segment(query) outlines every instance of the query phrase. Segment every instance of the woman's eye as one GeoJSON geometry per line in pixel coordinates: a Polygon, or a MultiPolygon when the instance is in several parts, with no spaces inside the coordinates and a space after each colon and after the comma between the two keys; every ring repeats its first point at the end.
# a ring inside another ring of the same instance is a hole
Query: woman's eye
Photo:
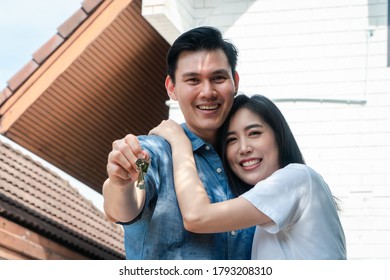
{"type": "Polygon", "coordinates": [[[226,144],[229,144],[235,141],[237,139],[233,138],[227,138],[226,140],[226,144]]]}
{"type": "Polygon", "coordinates": [[[262,132],[258,131],[251,131],[249,134],[249,136],[254,136],[261,135],[262,132]]]}

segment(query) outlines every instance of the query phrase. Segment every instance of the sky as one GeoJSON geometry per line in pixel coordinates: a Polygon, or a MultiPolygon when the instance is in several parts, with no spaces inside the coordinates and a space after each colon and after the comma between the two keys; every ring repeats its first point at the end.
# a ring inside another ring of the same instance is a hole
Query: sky
{"type": "Polygon", "coordinates": [[[82,0],[0,0],[0,91],[7,86],[6,82],[32,58],[32,54],[57,33],[57,28],[77,10],[81,7],[82,0]]]}
{"type": "MultiPolygon", "coordinates": [[[[76,11],[81,7],[83,0],[0,0],[0,91],[4,89],[7,85],[7,81],[25,65],[29,61],[32,59],[32,54],[57,33],[57,28],[76,11]]],[[[0,134],[0,140],[10,144],[16,149],[30,156],[62,177],[66,180],[97,207],[102,210],[103,200],[101,195],[38,157],[9,140],[0,134]]]]}

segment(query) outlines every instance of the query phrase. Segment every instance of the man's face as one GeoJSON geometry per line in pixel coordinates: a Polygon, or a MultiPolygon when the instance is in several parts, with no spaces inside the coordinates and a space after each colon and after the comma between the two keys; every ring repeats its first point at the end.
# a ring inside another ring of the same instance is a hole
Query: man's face
{"type": "Polygon", "coordinates": [[[171,99],[177,100],[189,129],[207,142],[214,144],[217,130],[222,124],[226,118],[231,108],[236,90],[237,92],[239,78],[237,73],[233,78],[231,69],[226,56],[222,50],[209,51],[185,52],[180,54],[177,64],[177,68],[175,74],[176,81],[175,85],[168,76],[166,82],[166,87],[171,99]]]}

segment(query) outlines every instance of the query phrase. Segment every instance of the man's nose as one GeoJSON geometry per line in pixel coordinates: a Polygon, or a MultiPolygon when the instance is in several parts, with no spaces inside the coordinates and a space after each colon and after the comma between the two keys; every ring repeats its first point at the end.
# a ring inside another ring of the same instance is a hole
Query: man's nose
{"type": "Polygon", "coordinates": [[[216,93],[214,88],[211,82],[209,81],[207,81],[202,84],[202,94],[207,97],[211,97],[215,95],[215,93],[216,93]]]}

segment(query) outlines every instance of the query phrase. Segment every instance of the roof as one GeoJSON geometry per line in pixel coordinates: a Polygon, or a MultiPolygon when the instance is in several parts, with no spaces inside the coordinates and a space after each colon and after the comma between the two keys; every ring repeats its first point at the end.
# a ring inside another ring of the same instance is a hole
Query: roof
{"type": "Polygon", "coordinates": [[[79,10],[58,28],[58,32],[33,54],[33,58],[17,73],[8,82],[8,86],[0,92],[0,133],[99,192],[107,176],[106,171],[107,156],[111,149],[113,141],[130,133],[138,135],[145,134],[152,128],[168,117],[167,96],[164,84],[166,74],[164,58],[170,46],[141,15],[141,0],[114,0],[110,1],[96,0],[85,0],[79,10]]]}
{"type": "Polygon", "coordinates": [[[105,215],[66,181],[48,169],[13,148],[9,145],[0,141],[0,215],[27,228],[78,252],[89,258],[96,259],[124,259],[123,236],[123,231],[121,226],[108,221],[105,215]]]}

